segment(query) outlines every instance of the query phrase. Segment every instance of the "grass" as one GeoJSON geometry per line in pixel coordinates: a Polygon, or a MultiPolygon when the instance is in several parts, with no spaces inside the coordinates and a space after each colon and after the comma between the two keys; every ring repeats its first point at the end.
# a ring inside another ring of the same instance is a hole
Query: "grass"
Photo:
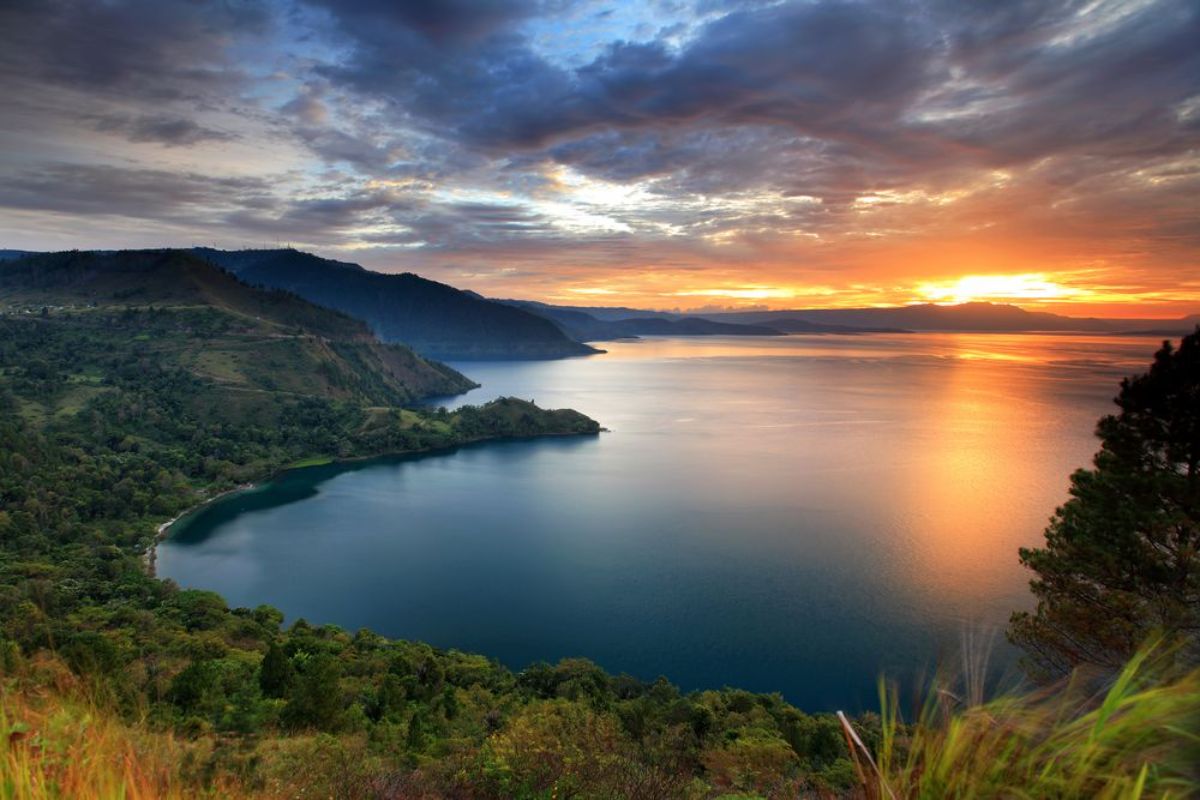
{"type": "Polygon", "coordinates": [[[286,469],[297,469],[327,465],[333,463],[334,458],[325,456],[314,456],[293,462],[287,465],[286,469]]]}
{"type": "MultiPolygon", "coordinates": [[[[864,784],[858,796],[874,800],[926,800],[960,798],[1143,800],[1200,796],[1200,671],[1171,675],[1161,648],[1147,647],[1099,692],[1088,691],[1082,678],[1039,692],[1008,694],[990,701],[964,701],[944,687],[932,692],[914,723],[904,724],[897,713],[897,693],[884,689],[881,736],[870,752],[847,722],[846,728],[864,784]]],[[[250,798],[345,795],[333,787],[336,770],[363,766],[371,757],[354,749],[355,741],[295,737],[263,739],[258,751],[270,768],[253,790],[226,769],[196,768],[213,762],[214,738],[182,739],[141,724],[127,725],[92,701],[77,679],[58,660],[46,659],[0,684],[0,800],[135,800],[191,798],[250,798]],[[340,767],[328,760],[348,746],[340,767]]]]}
{"type": "Polygon", "coordinates": [[[0,800],[182,800],[186,798],[248,798],[235,781],[219,775],[207,787],[183,773],[183,765],[196,762],[198,745],[138,726],[128,726],[90,701],[68,673],[60,673],[49,685],[35,686],[9,679],[0,690],[0,800]]]}
{"type": "Polygon", "coordinates": [[[1026,693],[1012,693],[987,701],[964,701],[945,687],[933,690],[914,723],[906,726],[898,716],[898,693],[882,685],[882,737],[872,761],[844,723],[868,799],[875,800],[932,800],[936,798],[1094,798],[1098,800],[1129,800],[1200,797],[1200,670],[1171,675],[1170,654],[1160,645],[1148,645],[1100,690],[1079,675],[1057,686],[1026,693]]]}

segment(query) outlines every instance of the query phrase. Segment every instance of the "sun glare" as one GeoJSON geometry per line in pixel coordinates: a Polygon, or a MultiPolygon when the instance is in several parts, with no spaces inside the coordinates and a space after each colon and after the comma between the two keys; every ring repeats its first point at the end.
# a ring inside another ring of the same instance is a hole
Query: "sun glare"
{"type": "Polygon", "coordinates": [[[1078,297],[1080,291],[1049,280],[1044,273],[1027,273],[1012,275],[968,275],[951,282],[924,283],[917,286],[917,295],[922,301],[946,305],[983,301],[1060,301],[1078,297]]]}

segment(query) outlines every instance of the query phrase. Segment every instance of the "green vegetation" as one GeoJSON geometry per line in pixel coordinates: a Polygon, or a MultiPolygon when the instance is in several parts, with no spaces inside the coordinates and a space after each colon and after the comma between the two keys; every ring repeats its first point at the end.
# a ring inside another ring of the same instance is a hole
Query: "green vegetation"
{"type": "Polygon", "coordinates": [[[1099,694],[1077,679],[1037,692],[1006,695],[984,702],[977,693],[973,702],[962,701],[953,685],[942,684],[928,694],[928,701],[913,725],[900,724],[896,692],[883,691],[884,716],[876,772],[864,755],[859,761],[870,797],[939,800],[943,798],[1092,798],[1107,800],[1144,798],[1193,797],[1200,791],[1200,737],[1200,671],[1180,672],[1173,663],[1171,649],[1158,642],[1142,647],[1099,694]]]}
{"type": "Polygon", "coordinates": [[[569,338],[554,323],[526,310],[500,303],[410,273],[385,274],[291,249],[225,251],[199,247],[192,252],[210,262],[231,270],[248,283],[287,290],[323,306],[338,309],[366,321],[384,342],[403,342],[426,356],[443,359],[547,359],[590,354],[598,351],[569,338]]]}
{"type": "Polygon", "coordinates": [[[1083,663],[1117,670],[1154,630],[1179,641],[1178,655],[1185,663],[1200,664],[1200,329],[1183,339],[1178,350],[1166,341],[1146,374],[1124,380],[1116,400],[1120,413],[1101,418],[1096,431],[1102,443],[1091,470],[1080,470],[1072,476],[1071,499],[1057,511],[1046,532],[1046,547],[1021,550],[1021,560],[1038,574],[1031,587],[1039,602],[1035,613],[1014,614],[1009,635],[1029,653],[1033,665],[1046,676],[1060,675],[1083,663]]]}
{"type": "MultiPolygon", "coordinates": [[[[671,684],[610,675],[584,660],[532,666],[517,675],[487,658],[298,622],[283,630],[281,613],[271,608],[231,609],[212,592],[185,590],[149,576],[143,562],[158,525],[205,498],[306,460],[426,450],[499,437],[595,433],[597,423],[573,411],[547,411],[511,398],[450,413],[399,407],[414,392],[374,357],[379,348],[354,325],[287,295],[261,294],[202,264],[167,253],[112,257],[72,254],[25,264],[0,279],[11,313],[0,318],[0,641],[7,690],[22,698],[61,691],[60,669],[45,678],[46,653],[70,670],[85,699],[61,699],[68,709],[90,704],[115,727],[124,718],[137,736],[164,736],[189,762],[174,778],[216,791],[234,783],[248,791],[350,797],[453,794],[488,797],[719,795],[726,792],[795,793],[806,787],[847,787],[851,772],[835,718],[805,715],[778,698],[729,689],[683,696],[671,684]],[[314,335],[302,322],[313,316],[326,332],[351,339],[314,335]],[[128,284],[164,288],[137,293],[138,307],[124,293],[128,284]],[[72,286],[73,308],[46,286],[72,286]],[[287,359],[276,350],[279,341],[303,343],[287,359]],[[294,360],[319,351],[315,368],[294,360]]],[[[33,759],[19,769],[64,768],[33,759]]],[[[144,777],[132,772],[114,779],[134,785],[144,777]]]]}
{"type": "Polygon", "coordinates": [[[230,608],[216,593],[183,589],[149,575],[144,561],[158,525],[207,497],[286,467],[389,452],[412,452],[501,437],[594,433],[598,424],[574,411],[546,411],[512,398],[454,412],[402,408],[407,400],[465,380],[451,370],[373,341],[357,323],[281,293],[260,292],[179,253],[47,256],[0,272],[0,297],[10,311],[0,320],[0,736],[8,745],[0,764],[0,798],[218,797],[505,798],[931,797],[1181,797],[1195,791],[1197,674],[1183,672],[1180,643],[1136,657],[1098,698],[1084,681],[1049,693],[959,704],[942,688],[914,724],[900,722],[894,699],[852,723],[863,744],[852,756],[836,716],[804,714],[778,697],[730,689],[683,694],[667,682],[610,675],[584,659],[532,665],[516,673],[485,657],[298,621],[284,629],[282,613],[270,607],[230,608]]]}
{"type": "Polygon", "coordinates": [[[315,456],[298,460],[286,466],[289,469],[299,469],[308,467],[323,466],[333,463],[334,459],[330,457],[315,456]]]}

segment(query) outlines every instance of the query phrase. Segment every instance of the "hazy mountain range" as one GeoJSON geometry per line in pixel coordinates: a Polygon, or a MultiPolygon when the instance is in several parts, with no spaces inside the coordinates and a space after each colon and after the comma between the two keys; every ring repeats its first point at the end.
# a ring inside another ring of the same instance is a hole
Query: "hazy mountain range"
{"type": "Polygon", "coordinates": [[[343,311],[365,321],[383,341],[404,343],[423,355],[443,360],[499,359],[539,359],[588,354],[596,350],[566,336],[550,321],[521,309],[484,299],[476,295],[410,273],[386,274],[367,270],[358,265],[335,261],[292,249],[227,251],[199,247],[192,252],[228,270],[247,283],[288,290],[312,302],[343,311]]]}
{"type": "MultiPolygon", "coordinates": [[[[879,308],[677,312],[601,306],[561,306],[526,300],[494,300],[409,273],[386,274],[292,249],[224,250],[197,248],[179,252],[233,273],[245,284],[285,290],[312,303],[339,311],[365,322],[382,341],[405,344],[424,357],[445,360],[557,358],[601,352],[585,343],[641,336],[777,336],[787,334],[856,334],[882,332],[1051,332],[1177,334],[1191,331],[1200,321],[1200,314],[1173,320],[1082,318],[1025,310],[1013,305],[978,302],[949,306],[929,304],[879,308]]],[[[12,278],[11,270],[28,270],[38,261],[22,251],[0,250],[0,262],[7,262],[0,274],[12,278]]],[[[104,280],[77,268],[69,271],[81,291],[95,293],[104,280]]],[[[165,284],[146,287],[147,297],[174,291],[165,284]]]]}
{"type": "Polygon", "coordinates": [[[641,315],[633,309],[614,309],[608,314],[600,316],[575,308],[555,306],[534,301],[504,300],[503,303],[524,309],[553,321],[567,335],[580,342],[598,341],[649,335],[682,336],[727,335],[760,335],[775,336],[782,335],[784,331],[770,326],[711,320],[696,316],[683,316],[658,312],[641,315]],[[626,317],[617,315],[625,311],[632,312],[626,317]]]}
{"type": "Polygon", "coordinates": [[[798,320],[807,323],[838,325],[859,328],[884,328],[917,331],[1036,332],[1106,332],[1189,331],[1200,319],[1200,314],[1173,320],[1134,318],[1079,318],[1044,312],[1028,311],[1013,305],[982,302],[973,302],[956,305],[923,304],[897,307],[846,309],[810,309],[787,311],[722,312],[704,315],[711,319],[781,328],[798,320]]]}

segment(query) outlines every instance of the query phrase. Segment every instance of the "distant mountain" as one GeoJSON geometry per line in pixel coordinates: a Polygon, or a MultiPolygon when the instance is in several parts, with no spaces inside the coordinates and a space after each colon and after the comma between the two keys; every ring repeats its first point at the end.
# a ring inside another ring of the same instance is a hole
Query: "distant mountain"
{"type": "Polygon", "coordinates": [[[1046,332],[1124,332],[1145,329],[1187,331],[1192,327],[1186,320],[1076,318],[1045,312],[1028,311],[1012,305],[974,302],[948,306],[928,304],[895,307],[848,309],[811,309],[776,311],[727,312],[702,315],[709,319],[747,324],[780,325],[782,320],[801,320],[808,323],[851,326],[862,329],[873,328],[905,329],[915,331],[1046,332]]]}
{"type": "Polygon", "coordinates": [[[197,247],[195,254],[238,275],[246,283],[288,290],[312,302],[342,311],[367,322],[381,340],[405,343],[424,356],[447,360],[522,359],[544,359],[596,353],[595,349],[574,341],[548,320],[520,308],[513,307],[412,274],[386,274],[367,270],[358,265],[326,259],[291,249],[228,251],[197,247]]]}
{"type": "Polygon", "coordinates": [[[503,300],[499,302],[510,302],[542,309],[547,309],[559,312],[576,312],[581,313],[600,321],[617,321],[631,319],[657,318],[662,319],[680,319],[684,314],[676,312],[632,308],[623,306],[577,306],[548,304],[534,301],[508,300],[503,300]]]}
{"type": "Polygon", "coordinates": [[[901,328],[842,325],[816,322],[792,316],[780,316],[769,319],[765,322],[770,327],[785,333],[802,334],[851,334],[874,333],[898,333],[909,332],[901,328]]]}
{"type": "Polygon", "coordinates": [[[560,307],[532,301],[505,300],[501,302],[530,311],[557,324],[565,334],[580,342],[609,340],[647,335],[678,336],[731,335],[781,335],[781,331],[772,327],[707,320],[699,317],[685,317],[656,312],[651,316],[624,318],[599,318],[591,313],[569,307],[560,307]]]}
{"type": "Polygon", "coordinates": [[[6,250],[0,249],[0,261],[7,261],[22,257],[28,254],[27,251],[15,250],[6,250]]]}
{"type": "Polygon", "coordinates": [[[726,313],[711,316],[698,313],[686,316],[678,313],[659,311],[644,311],[622,307],[590,307],[558,306],[532,301],[504,300],[503,302],[525,308],[554,321],[569,335],[581,341],[593,341],[643,335],[686,336],[715,335],[778,335],[786,333],[849,334],[876,332],[902,332],[902,328],[842,325],[811,321],[791,316],[790,312],[773,315],[769,312],[750,312],[745,316],[726,313]],[[770,315],[769,319],[757,320],[749,317],[765,314],[770,315]]]}
{"type": "Polygon", "coordinates": [[[476,384],[447,366],[426,360],[405,346],[380,343],[364,323],[338,311],[324,308],[285,291],[257,289],[186,250],[38,253],[0,264],[0,312],[7,315],[44,316],[50,321],[98,326],[105,331],[123,326],[142,331],[144,345],[168,362],[214,382],[230,394],[222,402],[261,401],[268,393],[350,400],[368,405],[395,406],[426,397],[462,393],[476,384]]]}

